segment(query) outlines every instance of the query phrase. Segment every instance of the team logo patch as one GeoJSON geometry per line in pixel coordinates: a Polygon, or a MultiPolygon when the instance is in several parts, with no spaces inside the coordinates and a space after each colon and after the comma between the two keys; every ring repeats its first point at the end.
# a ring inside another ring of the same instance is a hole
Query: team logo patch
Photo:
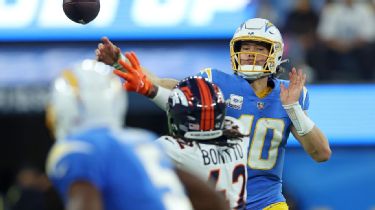
{"type": "Polygon", "coordinates": [[[228,106],[235,109],[239,109],[238,110],[242,108],[243,101],[243,97],[242,96],[234,95],[236,94],[231,94],[230,97],[229,101],[228,106]]]}
{"type": "Polygon", "coordinates": [[[257,102],[257,107],[259,110],[263,110],[264,108],[264,102],[257,102]]]}

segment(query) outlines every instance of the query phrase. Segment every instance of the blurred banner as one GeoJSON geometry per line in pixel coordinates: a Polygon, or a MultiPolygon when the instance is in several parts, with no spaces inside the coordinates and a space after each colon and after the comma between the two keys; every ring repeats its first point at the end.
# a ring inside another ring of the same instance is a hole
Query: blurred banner
{"type": "MultiPolygon", "coordinates": [[[[324,132],[327,136],[332,146],[369,145],[375,145],[375,123],[374,119],[375,113],[375,84],[362,85],[359,84],[355,85],[307,85],[309,91],[311,100],[310,105],[309,115],[324,132]]],[[[11,87],[4,87],[0,88],[0,114],[14,113],[23,114],[44,112],[44,110],[48,95],[48,84],[40,84],[31,86],[19,85],[11,87]]],[[[151,101],[142,99],[142,96],[133,95],[130,96],[131,106],[131,113],[136,114],[148,114],[156,111],[151,101]]],[[[288,141],[289,146],[294,146],[299,145],[295,139],[291,135],[288,141]]]]}
{"type": "Polygon", "coordinates": [[[226,38],[231,37],[237,27],[244,21],[249,18],[254,17],[258,7],[258,0],[166,0],[162,1],[158,0],[102,0],[99,14],[95,20],[86,25],[82,25],[72,22],[65,16],[62,6],[62,0],[0,0],[0,41],[55,41],[78,40],[96,40],[105,35],[115,39],[125,39],[129,40],[140,39],[199,39],[226,38]]]}
{"type": "MultiPolygon", "coordinates": [[[[10,86],[20,84],[28,84],[44,82],[48,82],[55,77],[64,69],[73,67],[84,59],[95,59],[95,55],[96,43],[66,43],[60,44],[44,43],[24,45],[26,44],[12,45],[12,44],[0,46],[0,85],[5,85],[10,86]]],[[[229,46],[229,40],[224,40],[208,41],[180,41],[147,42],[123,43],[118,46],[124,51],[135,51],[140,59],[142,65],[160,77],[169,77],[181,79],[189,75],[197,73],[202,69],[208,67],[213,67],[231,72],[229,46]]],[[[97,42],[101,40],[98,37],[97,42]]]]}

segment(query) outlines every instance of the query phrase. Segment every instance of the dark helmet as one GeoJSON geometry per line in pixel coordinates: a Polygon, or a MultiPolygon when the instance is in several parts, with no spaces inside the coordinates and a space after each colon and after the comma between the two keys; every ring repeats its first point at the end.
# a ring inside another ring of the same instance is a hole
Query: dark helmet
{"type": "Polygon", "coordinates": [[[170,133],[173,136],[180,138],[195,140],[211,140],[222,136],[223,132],[224,120],[226,112],[226,106],[223,94],[219,88],[214,84],[201,77],[195,77],[189,77],[179,82],[172,92],[168,99],[167,110],[168,121],[170,133]]]}

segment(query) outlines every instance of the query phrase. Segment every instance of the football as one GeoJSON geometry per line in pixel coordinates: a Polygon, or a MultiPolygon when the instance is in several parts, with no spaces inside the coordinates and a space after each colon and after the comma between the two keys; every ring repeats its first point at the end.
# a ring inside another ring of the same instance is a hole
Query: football
{"type": "Polygon", "coordinates": [[[98,0],[63,0],[63,9],[66,16],[71,20],[77,23],[84,24],[86,24],[90,22],[96,18],[100,10],[100,1],[98,0]]]}

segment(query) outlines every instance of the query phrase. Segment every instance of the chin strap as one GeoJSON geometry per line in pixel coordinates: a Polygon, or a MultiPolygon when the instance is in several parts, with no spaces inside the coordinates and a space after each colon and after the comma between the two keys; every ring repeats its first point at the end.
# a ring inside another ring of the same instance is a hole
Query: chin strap
{"type": "Polygon", "coordinates": [[[257,77],[250,77],[244,74],[237,71],[236,70],[234,74],[239,76],[243,78],[249,82],[251,83],[256,80],[259,79],[266,77],[268,77],[272,75],[271,73],[264,74],[260,75],[257,77]]]}

